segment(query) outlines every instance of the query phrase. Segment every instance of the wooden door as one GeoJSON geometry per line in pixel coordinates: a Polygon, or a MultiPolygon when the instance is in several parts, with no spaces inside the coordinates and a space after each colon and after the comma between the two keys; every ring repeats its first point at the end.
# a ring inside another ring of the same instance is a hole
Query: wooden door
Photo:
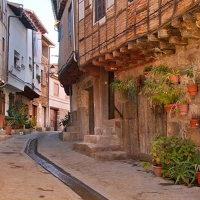
{"type": "Polygon", "coordinates": [[[138,123],[139,143],[140,155],[140,159],[145,160],[147,160],[147,156],[149,155],[151,149],[150,148],[149,142],[153,140],[153,136],[157,134],[159,134],[165,136],[167,135],[167,116],[164,110],[163,106],[158,106],[151,108],[150,103],[146,96],[142,95],[138,95],[138,109],[137,113],[138,123]]]}
{"type": "Polygon", "coordinates": [[[57,129],[57,110],[51,109],[50,110],[50,127],[52,128],[53,126],[53,130],[56,131],[57,129]]]}

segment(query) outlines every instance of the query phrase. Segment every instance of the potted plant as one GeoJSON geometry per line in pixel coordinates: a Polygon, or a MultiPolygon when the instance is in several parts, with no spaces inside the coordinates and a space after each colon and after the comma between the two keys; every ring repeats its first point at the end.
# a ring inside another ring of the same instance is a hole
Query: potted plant
{"type": "Polygon", "coordinates": [[[179,112],[181,116],[187,115],[188,111],[188,106],[189,108],[188,101],[186,100],[178,100],[176,104],[175,110],[179,112]]]}
{"type": "Polygon", "coordinates": [[[150,152],[151,158],[152,156],[152,161],[154,173],[156,176],[161,177],[162,175],[163,166],[165,150],[163,143],[164,145],[164,139],[165,141],[166,137],[161,137],[163,136],[156,135],[155,137],[154,135],[154,139],[153,141],[148,144],[150,144],[152,148],[150,152]]]}
{"type": "Polygon", "coordinates": [[[71,123],[70,120],[70,113],[69,111],[67,115],[65,115],[65,118],[60,120],[62,121],[59,122],[59,125],[64,127],[64,131],[66,132],[67,130],[66,129],[70,124],[71,123]]]}
{"type": "Polygon", "coordinates": [[[178,85],[177,84],[179,83],[179,79],[180,71],[176,69],[170,69],[170,72],[168,74],[170,80],[172,84],[178,85]]]}
{"type": "Polygon", "coordinates": [[[200,117],[197,113],[193,112],[192,111],[190,122],[190,127],[194,129],[197,129],[199,127],[200,121],[200,117]]]}
{"type": "Polygon", "coordinates": [[[11,133],[12,127],[14,123],[14,121],[12,117],[8,116],[6,116],[5,119],[4,123],[4,127],[3,127],[6,132],[6,134],[10,135],[11,133]]]}
{"type": "Polygon", "coordinates": [[[190,78],[189,83],[189,85],[187,87],[189,93],[191,97],[193,97],[197,95],[198,89],[197,83],[198,73],[199,73],[197,69],[196,70],[195,65],[190,65],[192,66],[188,66],[185,71],[187,76],[188,77],[190,78]]]}
{"type": "Polygon", "coordinates": [[[120,91],[121,92],[127,93],[128,97],[128,99],[133,100],[135,99],[137,92],[137,82],[138,82],[137,78],[131,77],[124,77],[124,78],[120,80],[116,79],[110,84],[111,89],[114,91],[114,89],[116,89],[120,91]]]}
{"type": "Polygon", "coordinates": [[[182,88],[178,86],[174,85],[166,85],[162,84],[164,85],[159,85],[155,90],[153,95],[151,96],[152,100],[165,105],[164,106],[164,107],[167,113],[173,113],[176,105],[176,103],[179,99],[182,94],[182,88]]]}

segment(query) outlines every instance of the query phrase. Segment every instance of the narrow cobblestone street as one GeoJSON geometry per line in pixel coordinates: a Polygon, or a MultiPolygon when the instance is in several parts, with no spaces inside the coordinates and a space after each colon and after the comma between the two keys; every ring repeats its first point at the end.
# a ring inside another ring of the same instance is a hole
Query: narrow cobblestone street
{"type": "MultiPolygon", "coordinates": [[[[78,179],[110,200],[128,200],[132,199],[137,200],[158,200],[162,199],[167,200],[184,200],[188,199],[193,200],[198,200],[200,195],[200,188],[196,187],[188,188],[181,185],[175,185],[170,181],[155,177],[152,172],[147,173],[139,166],[137,161],[130,160],[124,161],[106,161],[96,160],[72,150],[72,142],[63,142],[58,139],[58,134],[55,132],[45,134],[46,136],[39,139],[38,142],[38,152],[63,169],[78,179]]],[[[70,189],[60,181],[44,169],[24,153],[24,149],[28,140],[28,139],[37,137],[38,133],[33,133],[21,136],[16,135],[12,138],[5,141],[0,142],[0,165],[1,169],[0,174],[0,200],[24,200],[28,199],[35,200],[39,199],[56,200],[66,199],[69,200],[83,199],[77,195],[70,189]]]]}

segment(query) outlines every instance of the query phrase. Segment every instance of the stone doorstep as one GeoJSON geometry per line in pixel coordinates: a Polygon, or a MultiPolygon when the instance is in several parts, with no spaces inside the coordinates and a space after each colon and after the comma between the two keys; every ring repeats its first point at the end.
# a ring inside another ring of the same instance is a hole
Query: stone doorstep
{"type": "Polygon", "coordinates": [[[95,131],[95,135],[109,135],[113,133],[113,127],[108,127],[104,126],[106,127],[99,127],[97,128],[96,126],[95,131]]]}
{"type": "Polygon", "coordinates": [[[96,135],[85,135],[84,138],[84,142],[89,143],[104,144],[109,144],[110,142],[110,136],[96,135]]]}
{"type": "Polygon", "coordinates": [[[127,153],[123,151],[108,151],[104,152],[100,152],[92,153],[90,156],[96,159],[105,160],[126,160],[128,157],[127,153]]]}
{"type": "Polygon", "coordinates": [[[82,142],[78,142],[73,144],[73,150],[77,150],[78,151],[89,156],[94,153],[99,152],[115,151],[119,151],[120,149],[120,145],[112,145],[98,144],[82,142]]]}
{"type": "Polygon", "coordinates": [[[120,144],[120,140],[118,136],[116,135],[85,135],[84,138],[84,142],[88,143],[103,144],[108,144],[106,145],[113,144],[120,144]]]}
{"type": "Polygon", "coordinates": [[[63,141],[74,141],[78,140],[78,133],[76,132],[63,132],[59,133],[59,139],[63,141]]]}

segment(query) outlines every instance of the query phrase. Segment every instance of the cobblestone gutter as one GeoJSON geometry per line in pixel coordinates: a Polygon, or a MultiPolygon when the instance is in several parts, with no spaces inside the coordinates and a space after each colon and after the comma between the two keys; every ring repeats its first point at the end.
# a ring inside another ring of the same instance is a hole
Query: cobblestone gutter
{"type": "Polygon", "coordinates": [[[69,174],[46,158],[42,155],[37,152],[38,138],[33,138],[35,139],[30,139],[27,143],[25,150],[25,153],[38,163],[45,169],[50,172],[50,173],[56,177],[66,185],[69,187],[76,193],[81,197],[86,200],[109,200],[85,184],[69,174]]]}

